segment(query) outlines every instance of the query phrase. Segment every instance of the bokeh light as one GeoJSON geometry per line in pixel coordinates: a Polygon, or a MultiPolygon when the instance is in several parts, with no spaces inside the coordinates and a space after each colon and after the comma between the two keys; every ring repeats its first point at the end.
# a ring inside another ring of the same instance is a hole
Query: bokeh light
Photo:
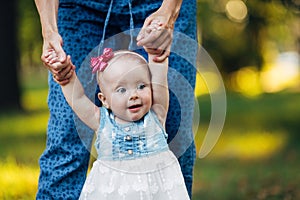
{"type": "Polygon", "coordinates": [[[196,79],[195,96],[198,97],[198,96],[212,93],[216,92],[220,86],[220,83],[219,78],[215,73],[211,72],[201,72],[201,74],[197,72],[196,79]],[[210,83],[209,87],[210,87],[208,91],[207,83],[210,83]]]}
{"type": "Polygon", "coordinates": [[[257,132],[234,133],[230,133],[225,137],[220,139],[218,143],[215,148],[215,151],[212,151],[212,157],[235,158],[245,160],[261,159],[270,157],[281,150],[287,145],[288,137],[287,133],[281,132],[276,133],[274,132],[262,132],[257,131],[257,132]]]}
{"type": "Polygon", "coordinates": [[[300,67],[299,63],[300,63],[299,55],[295,52],[288,52],[280,54],[273,64],[274,65],[266,65],[263,69],[261,73],[261,83],[264,91],[267,92],[278,92],[285,89],[290,88],[292,88],[299,85],[300,78],[299,80],[300,67]]]}
{"type": "Polygon", "coordinates": [[[254,67],[245,67],[235,72],[233,72],[230,76],[229,81],[230,79],[230,87],[235,91],[237,91],[247,96],[253,97],[258,95],[262,93],[258,70],[254,67]]]}
{"type": "Polygon", "coordinates": [[[239,0],[232,0],[228,1],[225,7],[226,9],[226,13],[227,17],[233,21],[238,22],[242,22],[246,20],[248,12],[247,7],[243,1],[239,0]]]}

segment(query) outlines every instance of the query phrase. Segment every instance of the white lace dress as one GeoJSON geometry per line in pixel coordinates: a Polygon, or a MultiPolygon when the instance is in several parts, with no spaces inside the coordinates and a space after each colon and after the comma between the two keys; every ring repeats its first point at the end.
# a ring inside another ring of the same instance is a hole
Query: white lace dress
{"type": "MultiPolygon", "coordinates": [[[[101,139],[97,138],[95,145],[98,152],[98,158],[94,163],[92,168],[87,178],[80,196],[80,200],[188,200],[189,198],[185,185],[182,173],[177,159],[171,151],[167,149],[131,159],[120,159],[114,160],[100,159],[99,154],[107,152],[108,146],[100,142],[103,141],[108,141],[112,139],[105,135],[106,133],[115,132],[113,128],[113,130],[101,132],[101,139]],[[100,147],[104,148],[106,149],[97,149],[100,147]],[[97,145],[98,141],[102,144],[97,145]]],[[[106,125],[101,127],[104,129],[110,129],[109,119],[106,119],[106,122],[100,121],[106,125]]],[[[146,117],[147,123],[152,120],[146,117]]],[[[137,141],[137,145],[141,143],[141,141],[137,141]]],[[[101,116],[102,120],[105,116],[101,116]]],[[[147,143],[151,143],[149,139],[147,143]]]]}
{"type": "Polygon", "coordinates": [[[181,173],[180,167],[175,156],[173,156],[172,152],[167,151],[147,158],[141,158],[133,160],[117,161],[103,161],[99,160],[95,161],[83,188],[80,198],[82,200],[185,200],[189,199],[185,186],[183,177],[177,175],[181,173]]]}

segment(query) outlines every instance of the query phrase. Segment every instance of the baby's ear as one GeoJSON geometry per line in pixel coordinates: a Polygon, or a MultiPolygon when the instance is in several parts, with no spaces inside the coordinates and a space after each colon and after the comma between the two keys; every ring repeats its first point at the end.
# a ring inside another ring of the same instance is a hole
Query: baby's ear
{"type": "Polygon", "coordinates": [[[109,105],[107,101],[106,102],[106,98],[104,94],[100,92],[98,94],[98,98],[102,103],[102,105],[108,109],[109,109],[109,105]]]}

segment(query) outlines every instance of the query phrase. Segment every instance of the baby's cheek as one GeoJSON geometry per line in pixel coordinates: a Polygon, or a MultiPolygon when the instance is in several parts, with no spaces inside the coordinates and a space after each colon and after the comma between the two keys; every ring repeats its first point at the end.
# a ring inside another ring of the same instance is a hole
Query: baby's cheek
{"type": "Polygon", "coordinates": [[[148,106],[152,106],[152,94],[151,93],[147,95],[147,101],[146,99],[147,103],[148,104],[150,105],[148,106]]]}

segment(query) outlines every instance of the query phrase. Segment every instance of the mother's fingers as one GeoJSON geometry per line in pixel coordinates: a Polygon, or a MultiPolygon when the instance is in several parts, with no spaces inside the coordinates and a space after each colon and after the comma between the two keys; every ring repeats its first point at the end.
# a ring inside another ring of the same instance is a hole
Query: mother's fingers
{"type": "Polygon", "coordinates": [[[148,48],[144,46],[145,51],[150,54],[157,55],[161,55],[163,52],[164,51],[160,49],[156,49],[148,48]]]}
{"type": "Polygon", "coordinates": [[[161,45],[156,48],[165,52],[170,52],[172,42],[172,38],[171,40],[169,37],[165,39],[165,40],[160,44],[161,45]]]}
{"type": "Polygon", "coordinates": [[[62,81],[61,80],[70,78],[70,77],[75,69],[75,67],[71,62],[70,64],[66,66],[66,67],[61,70],[59,70],[53,69],[49,71],[51,71],[54,76],[55,74],[56,80],[62,81]]]}
{"type": "MultiPolygon", "coordinates": [[[[152,20],[150,17],[147,17],[145,20],[145,21],[142,28],[141,29],[136,39],[139,44],[140,39],[141,40],[144,39],[147,34],[149,34],[149,31],[151,31],[149,28],[149,26],[152,20]]],[[[140,46],[143,46],[141,45],[137,44],[140,46]]]]}
{"type": "Polygon", "coordinates": [[[72,66],[71,70],[67,71],[64,72],[64,74],[58,73],[60,74],[53,74],[53,78],[55,81],[56,82],[61,85],[64,85],[68,83],[69,81],[69,80],[73,74],[74,72],[73,68],[74,69],[72,66]]]}
{"type": "Polygon", "coordinates": [[[144,47],[144,48],[147,53],[155,55],[154,59],[153,60],[153,61],[158,62],[163,62],[170,54],[170,48],[164,49],[166,50],[157,49],[153,49],[144,47]]]}
{"type": "Polygon", "coordinates": [[[56,76],[53,76],[53,80],[57,83],[61,85],[65,85],[65,84],[69,83],[70,80],[69,79],[59,80],[58,80],[56,76]]]}
{"type": "Polygon", "coordinates": [[[163,29],[163,22],[162,24],[159,20],[155,20],[155,19],[153,20],[146,20],[140,32],[137,37],[137,44],[140,46],[145,45],[143,44],[148,43],[152,41],[157,39],[160,35],[162,33],[158,33],[163,29]]]}
{"type": "Polygon", "coordinates": [[[44,62],[44,64],[48,70],[52,71],[51,72],[56,74],[60,72],[66,68],[67,66],[68,65],[64,65],[59,62],[52,63],[46,62],[44,62]]]}
{"type": "Polygon", "coordinates": [[[156,40],[151,43],[147,44],[144,45],[144,47],[153,49],[166,50],[168,49],[171,44],[173,35],[172,36],[172,32],[164,31],[156,40]]]}
{"type": "Polygon", "coordinates": [[[157,62],[163,62],[167,57],[168,59],[169,54],[170,56],[170,51],[168,50],[164,51],[163,50],[162,54],[159,55],[154,57],[154,61],[157,62]]]}
{"type": "Polygon", "coordinates": [[[68,65],[68,66],[64,68],[56,74],[58,76],[62,78],[63,78],[72,70],[72,66],[70,65],[68,65]]]}
{"type": "Polygon", "coordinates": [[[156,49],[160,47],[161,46],[168,46],[163,44],[168,44],[172,41],[173,35],[173,34],[172,30],[163,29],[161,30],[153,30],[143,39],[138,42],[138,45],[141,45],[148,48],[156,49]]]}

